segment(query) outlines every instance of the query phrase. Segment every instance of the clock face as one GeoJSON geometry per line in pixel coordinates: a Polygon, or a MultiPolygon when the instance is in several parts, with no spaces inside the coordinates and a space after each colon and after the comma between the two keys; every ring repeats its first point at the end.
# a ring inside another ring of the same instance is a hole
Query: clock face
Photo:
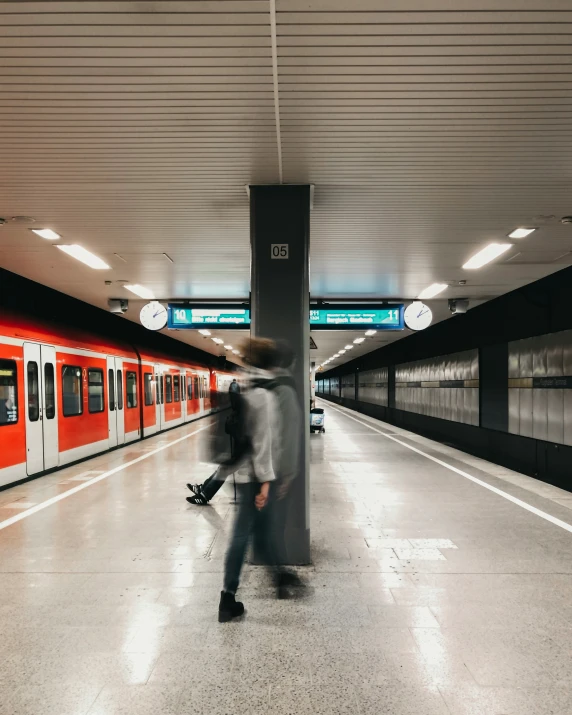
{"type": "Polygon", "coordinates": [[[143,306],[140,312],[140,321],[143,326],[150,330],[159,330],[165,327],[167,323],[167,309],[157,301],[153,301],[143,306]]]}
{"type": "Polygon", "coordinates": [[[404,320],[407,327],[413,330],[422,330],[428,327],[432,321],[432,312],[430,308],[420,301],[414,301],[404,310],[404,320]]]}

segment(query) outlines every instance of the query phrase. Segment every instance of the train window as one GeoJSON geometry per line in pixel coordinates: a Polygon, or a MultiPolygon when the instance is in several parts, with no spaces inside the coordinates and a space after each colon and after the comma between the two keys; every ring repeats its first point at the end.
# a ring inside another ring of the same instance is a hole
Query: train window
{"type": "Polygon", "coordinates": [[[156,387],[157,403],[159,404],[163,404],[163,380],[162,376],[158,375],[156,375],[156,383],[157,389],[156,387]]]}
{"type": "Polygon", "coordinates": [[[109,402],[109,410],[114,412],[115,408],[115,388],[114,373],[113,369],[109,369],[108,374],[108,380],[109,402]]]}
{"type": "Polygon", "coordinates": [[[165,403],[173,403],[173,397],[172,376],[167,374],[165,377],[165,403]]]}
{"type": "Polygon", "coordinates": [[[194,398],[197,399],[200,397],[199,386],[199,382],[198,377],[193,377],[194,383],[194,398]]]}
{"type": "Polygon", "coordinates": [[[83,399],[82,376],[81,367],[65,365],[62,368],[62,375],[63,413],[64,417],[81,415],[83,412],[83,399]]]}
{"type": "Polygon", "coordinates": [[[185,384],[185,376],[181,374],[181,402],[185,401],[186,397],[185,384]]]}
{"type": "Polygon", "coordinates": [[[173,378],[173,383],[174,401],[179,403],[180,399],[180,387],[179,385],[180,379],[179,375],[174,375],[173,378]]]}
{"type": "Polygon", "coordinates": [[[137,377],[135,372],[131,371],[126,371],[126,398],[127,408],[133,408],[137,407],[137,377]]]}
{"type": "Polygon", "coordinates": [[[44,383],[45,405],[45,413],[44,418],[50,420],[55,418],[55,381],[54,366],[51,362],[44,365],[44,383]]]}
{"type": "Polygon", "coordinates": [[[103,412],[104,408],[104,397],[103,374],[103,369],[89,368],[88,371],[88,411],[91,413],[96,413],[103,412]]]}
{"type": "Polygon", "coordinates": [[[192,390],[193,378],[189,377],[187,381],[187,389],[188,393],[187,397],[189,401],[193,399],[192,390]]]}
{"type": "Polygon", "coordinates": [[[28,404],[28,418],[31,423],[39,420],[39,379],[38,366],[35,361],[29,361],[27,365],[28,404]]]}
{"type": "Polygon", "coordinates": [[[208,389],[207,378],[205,377],[203,377],[203,382],[204,396],[207,396],[209,393],[208,389]]]}
{"type": "Polygon", "coordinates": [[[153,393],[153,377],[152,373],[147,373],[147,371],[144,375],[144,389],[145,405],[150,406],[154,404],[153,393]]]}
{"type": "Polygon", "coordinates": [[[117,370],[117,410],[123,410],[123,389],[122,370],[117,370]]]}
{"type": "Polygon", "coordinates": [[[0,426],[8,424],[13,424],[18,421],[17,402],[17,370],[16,361],[0,359],[0,426]]]}

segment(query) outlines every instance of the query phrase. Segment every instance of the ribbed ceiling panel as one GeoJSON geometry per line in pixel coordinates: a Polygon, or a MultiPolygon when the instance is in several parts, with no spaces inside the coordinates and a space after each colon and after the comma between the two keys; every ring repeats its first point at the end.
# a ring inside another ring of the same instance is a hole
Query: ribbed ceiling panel
{"type": "MultiPolygon", "coordinates": [[[[566,266],[572,251],[572,232],[557,219],[572,212],[572,7],[570,0],[340,0],[277,0],[278,91],[281,144],[277,145],[269,0],[220,0],[184,2],[108,2],[0,2],[0,216],[27,215],[102,256],[113,267],[105,276],[80,266],[28,231],[28,225],[11,222],[0,228],[0,265],[103,307],[108,297],[126,294],[118,280],[145,283],[160,297],[247,297],[249,290],[248,205],[245,184],[278,182],[281,151],[284,182],[309,182],[316,185],[312,218],[312,292],[315,297],[412,297],[433,281],[450,282],[448,297],[469,296],[476,304],[566,266]],[[470,275],[460,265],[490,240],[501,240],[517,225],[536,225],[540,229],[494,266],[470,275]]],[[[317,359],[328,357],[331,346],[329,338],[318,339],[317,359]]],[[[447,317],[446,305],[435,303],[438,318],[447,317]]]]}

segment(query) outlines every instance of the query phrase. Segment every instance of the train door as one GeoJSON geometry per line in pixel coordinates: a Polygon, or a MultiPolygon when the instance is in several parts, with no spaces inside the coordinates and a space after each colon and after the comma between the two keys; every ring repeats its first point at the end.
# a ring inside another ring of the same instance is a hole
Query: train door
{"type": "Polygon", "coordinates": [[[181,409],[181,417],[183,423],[187,420],[187,409],[186,374],[183,370],[180,373],[180,381],[181,385],[180,387],[181,409]]]}
{"type": "Polygon", "coordinates": [[[162,406],[163,400],[162,379],[159,365],[154,365],[153,369],[155,384],[155,395],[156,425],[158,431],[162,429],[162,406]]]}
{"type": "Polygon", "coordinates": [[[27,474],[31,475],[58,466],[58,427],[56,403],[57,395],[55,382],[56,354],[55,347],[33,343],[24,343],[26,423],[27,465],[27,474]]]}
{"type": "Polygon", "coordinates": [[[123,384],[123,362],[121,358],[111,357],[107,357],[107,384],[108,406],[108,423],[109,427],[108,438],[108,446],[111,448],[125,444],[124,407],[123,384]]]}

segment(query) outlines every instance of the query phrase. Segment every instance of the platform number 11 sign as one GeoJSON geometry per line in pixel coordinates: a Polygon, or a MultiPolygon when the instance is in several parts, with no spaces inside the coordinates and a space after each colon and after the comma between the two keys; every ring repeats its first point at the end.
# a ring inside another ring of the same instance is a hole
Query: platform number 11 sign
{"type": "Polygon", "coordinates": [[[289,244],[271,244],[271,259],[289,259],[289,244]]]}

